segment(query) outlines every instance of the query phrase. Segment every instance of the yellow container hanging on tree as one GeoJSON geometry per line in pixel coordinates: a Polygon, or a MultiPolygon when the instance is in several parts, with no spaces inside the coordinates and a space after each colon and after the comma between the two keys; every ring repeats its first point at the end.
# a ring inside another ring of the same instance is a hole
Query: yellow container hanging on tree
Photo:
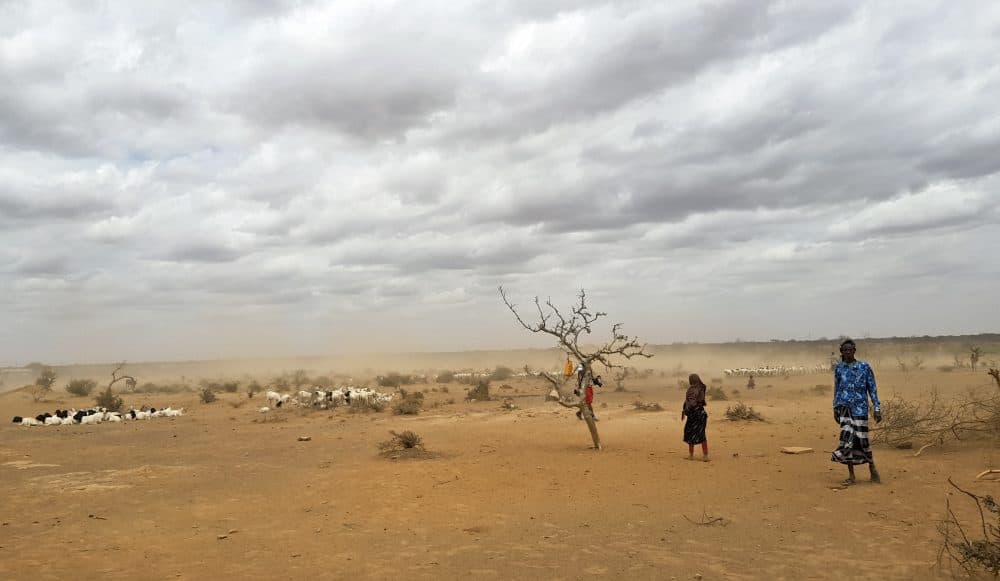
{"type": "Polygon", "coordinates": [[[574,367],[569,357],[567,356],[564,366],[563,375],[566,377],[571,377],[574,372],[574,367]]]}

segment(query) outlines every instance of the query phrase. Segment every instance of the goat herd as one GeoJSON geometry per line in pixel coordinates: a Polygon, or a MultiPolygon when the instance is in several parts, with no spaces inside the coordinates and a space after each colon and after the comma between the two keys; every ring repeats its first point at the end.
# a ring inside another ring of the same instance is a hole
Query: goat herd
{"type": "Polygon", "coordinates": [[[184,408],[174,409],[169,407],[158,410],[154,408],[137,410],[132,408],[127,412],[109,411],[104,408],[97,407],[79,410],[74,409],[66,410],[57,409],[53,412],[47,412],[31,417],[13,416],[13,423],[25,426],[40,426],[86,424],[99,424],[105,422],[119,422],[135,420],[145,420],[163,417],[178,417],[184,415],[184,408]]]}
{"type": "Polygon", "coordinates": [[[809,366],[798,365],[794,366],[774,365],[761,365],[754,367],[745,367],[726,369],[723,370],[725,377],[746,377],[750,376],[765,377],[775,377],[829,372],[833,369],[829,363],[822,363],[809,366]]]}
{"type": "MultiPolygon", "coordinates": [[[[394,394],[384,394],[366,387],[355,387],[351,386],[328,390],[317,388],[310,390],[301,390],[294,394],[267,391],[265,397],[269,405],[259,408],[259,412],[264,414],[286,405],[327,409],[342,405],[369,406],[388,403],[393,400],[394,394]]],[[[126,412],[110,411],[102,407],[96,407],[84,409],[57,409],[52,412],[45,412],[32,417],[13,416],[13,423],[28,427],[61,425],[113,423],[167,417],[178,417],[184,415],[184,408],[176,409],[169,407],[159,409],[143,407],[142,409],[131,409],[126,412]]]]}
{"type": "Polygon", "coordinates": [[[280,408],[284,405],[290,403],[297,406],[325,409],[336,407],[342,405],[368,406],[389,403],[395,395],[381,393],[366,387],[357,387],[349,386],[330,390],[315,388],[311,390],[300,390],[295,395],[273,391],[267,391],[265,397],[270,407],[266,406],[259,409],[260,413],[266,413],[273,408],[280,408]]]}

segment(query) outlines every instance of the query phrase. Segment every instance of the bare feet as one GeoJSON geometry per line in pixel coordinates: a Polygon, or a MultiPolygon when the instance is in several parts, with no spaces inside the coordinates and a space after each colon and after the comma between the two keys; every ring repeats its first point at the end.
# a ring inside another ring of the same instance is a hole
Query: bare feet
{"type": "Polygon", "coordinates": [[[856,482],[854,478],[850,477],[841,482],[841,486],[843,487],[847,487],[852,485],[856,482]]]}
{"type": "Polygon", "coordinates": [[[877,484],[881,483],[881,479],[879,474],[878,473],[874,473],[871,477],[871,482],[877,484]]]}
{"type": "Polygon", "coordinates": [[[702,459],[703,462],[709,462],[709,458],[706,454],[702,459]]]}

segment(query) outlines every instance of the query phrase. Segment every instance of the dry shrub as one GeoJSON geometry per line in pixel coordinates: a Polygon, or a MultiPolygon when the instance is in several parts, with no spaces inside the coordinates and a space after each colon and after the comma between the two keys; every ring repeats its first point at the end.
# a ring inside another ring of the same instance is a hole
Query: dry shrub
{"type": "Polygon", "coordinates": [[[764,421],[764,417],[750,406],[747,405],[742,402],[738,402],[737,404],[727,407],[725,414],[726,419],[733,421],[764,421]]]}
{"type": "Polygon", "coordinates": [[[706,394],[710,400],[715,401],[724,401],[729,400],[724,391],[721,387],[712,386],[707,389],[706,394]]]}
{"type": "Polygon", "coordinates": [[[513,411],[518,409],[513,400],[513,399],[509,398],[504,398],[501,404],[501,410],[506,411],[513,411]]]}
{"type": "Polygon", "coordinates": [[[108,386],[106,390],[105,390],[95,397],[95,402],[98,407],[104,408],[109,411],[120,411],[123,404],[123,401],[121,397],[113,393],[111,386],[108,386]]]}
{"type": "Polygon", "coordinates": [[[415,379],[412,375],[395,372],[391,372],[384,376],[377,376],[376,379],[377,384],[382,387],[393,388],[415,383],[415,379]]]}
{"type": "Polygon", "coordinates": [[[213,390],[209,387],[203,387],[199,394],[200,401],[205,404],[212,403],[217,399],[215,394],[213,390]]]}
{"type": "Polygon", "coordinates": [[[1000,505],[990,496],[980,496],[960,488],[949,477],[948,482],[952,487],[972,499],[978,509],[979,523],[963,525],[952,509],[950,499],[946,500],[948,518],[938,525],[938,530],[943,538],[943,545],[939,554],[939,561],[945,553],[971,577],[985,573],[995,578],[1000,578],[1000,505]]]}
{"type": "Polygon", "coordinates": [[[389,440],[379,443],[378,447],[382,455],[392,459],[405,458],[420,459],[433,458],[435,454],[426,451],[422,438],[414,432],[408,430],[400,433],[390,430],[389,433],[393,436],[389,440]]]}
{"type": "Polygon", "coordinates": [[[191,390],[187,385],[178,383],[170,384],[156,384],[152,382],[146,382],[140,386],[138,386],[133,390],[137,393],[162,393],[175,394],[191,390]]]}
{"type": "Polygon", "coordinates": [[[422,399],[419,399],[410,397],[408,398],[404,398],[399,401],[393,406],[392,410],[395,415],[418,415],[422,410],[422,399]]]}
{"type": "Polygon", "coordinates": [[[664,411],[664,408],[657,402],[650,402],[648,403],[637,400],[633,402],[634,409],[637,411],[644,411],[655,412],[664,411]]]}
{"type": "Polygon", "coordinates": [[[352,398],[349,409],[351,413],[379,413],[385,410],[386,406],[384,402],[376,400],[370,400],[359,398],[352,398]]]}
{"type": "Polygon", "coordinates": [[[475,387],[469,390],[466,395],[466,400],[471,401],[488,401],[491,399],[489,391],[489,380],[480,380],[475,387]]]}
{"type": "Polygon", "coordinates": [[[72,395],[86,397],[90,395],[97,385],[96,381],[89,379],[73,379],[66,385],[65,390],[72,395]]]}
{"type": "Polygon", "coordinates": [[[916,442],[941,443],[953,439],[959,440],[972,436],[1000,436],[1000,393],[987,394],[971,391],[950,401],[943,400],[936,390],[932,390],[924,400],[906,400],[895,394],[882,404],[883,421],[871,430],[871,441],[893,446],[910,445],[916,442]]]}

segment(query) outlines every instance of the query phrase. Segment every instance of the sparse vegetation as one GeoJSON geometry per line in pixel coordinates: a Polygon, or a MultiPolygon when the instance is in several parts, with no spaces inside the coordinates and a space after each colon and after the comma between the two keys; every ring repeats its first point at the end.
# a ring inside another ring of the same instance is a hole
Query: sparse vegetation
{"type": "Polygon", "coordinates": [[[158,384],[151,382],[145,382],[134,390],[137,393],[163,393],[172,394],[191,391],[190,386],[182,383],[158,384]]]}
{"type": "Polygon", "coordinates": [[[413,453],[418,456],[425,452],[425,447],[421,436],[409,430],[403,431],[398,433],[390,429],[391,438],[378,444],[379,451],[383,456],[397,457],[401,454],[409,453],[413,453]]]}
{"type": "Polygon", "coordinates": [[[204,404],[208,404],[216,401],[217,397],[214,391],[209,387],[207,386],[202,388],[199,394],[200,401],[204,404]]]}
{"type": "Polygon", "coordinates": [[[948,517],[938,525],[938,530],[944,540],[939,559],[946,554],[953,562],[957,564],[971,577],[986,573],[995,579],[1000,577],[1000,505],[989,495],[981,496],[960,488],[949,478],[948,483],[959,492],[972,499],[978,511],[979,520],[977,524],[963,524],[952,508],[950,499],[946,499],[948,517]]]}
{"type": "Polygon", "coordinates": [[[369,399],[353,398],[349,408],[351,413],[380,413],[385,410],[386,404],[380,400],[375,399],[367,400],[369,399]]]}
{"type": "Polygon", "coordinates": [[[508,379],[513,376],[513,371],[511,368],[503,366],[497,366],[493,371],[489,377],[489,380],[494,381],[503,381],[508,379]]]}
{"type": "Polygon", "coordinates": [[[953,400],[945,400],[934,389],[923,400],[906,400],[897,394],[882,402],[883,421],[871,431],[871,441],[895,446],[916,444],[920,442],[931,443],[942,443],[951,439],[961,440],[966,437],[980,435],[1000,436],[1000,393],[987,394],[972,391],[953,400]]]}
{"type": "Polygon", "coordinates": [[[95,401],[96,405],[106,409],[109,411],[120,411],[123,404],[123,399],[113,392],[111,385],[110,384],[107,388],[96,396],[95,401]]]}
{"type": "Polygon", "coordinates": [[[97,382],[90,379],[73,379],[66,385],[65,390],[72,395],[83,397],[88,397],[97,386],[97,382]]]}
{"type": "Polygon", "coordinates": [[[489,380],[480,380],[475,387],[469,390],[466,395],[466,400],[471,401],[488,401],[491,399],[489,390],[490,384],[489,380]]]}
{"type": "Polygon", "coordinates": [[[44,367],[32,386],[30,392],[34,401],[37,402],[43,401],[52,390],[52,388],[58,376],[51,367],[44,367]]]}
{"type": "Polygon", "coordinates": [[[297,370],[293,371],[289,380],[289,381],[294,388],[299,389],[311,382],[306,371],[301,369],[297,370]]]}
{"type": "Polygon", "coordinates": [[[737,404],[727,407],[725,414],[726,419],[734,421],[764,421],[764,417],[750,406],[747,405],[742,402],[738,402],[737,404]]]}
{"type": "Polygon", "coordinates": [[[969,357],[970,361],[970,365],[973,371],[975,371],[983,352],[979,346],[969,346],[970,353],[969,357]]]}
{"type": "Polygon", "coordinates": [[[401,398],[392,408],[393,413],[397,415],[418,415],[422,410],[424,399],[424,394],[420,392],[409,393],[401,389],[400,394],[401,398]]]}
{"type": "Polygon", "coordinates": [[[376,381],[379,386],[387,388],[397,388],[403,385],[409,385],[414,383],[414,378],[410,375],[406,375],[395,372],[391,372],[384,376],[377,376],[376,381]]]}
{"type": "Polygon", "coordinates": [[[247,385],[246,391],[248,399],[253,398],[255,394],[260,393],[263,389],[259,382],[255,380],[251,380],[247,385]]]}
{"type": "Polygon", "coordinates": [[[707,389],[706,394],[709,400],[714,401],[724,401],[729,400],[725,393],[722,387],[712,386],[707,389]]]}
{"type": "Polygon", "coordinates": [[[437,375],[436,380],[437,383],[452,383],[455,379],[455,373],[452,371],[443,371],[437,375]]]}
{"type": "Polygon", "coordinates": [[[642,402],[641,400],[637,400],[633,402],[634,409],[638,411],[642,411],[655,412],[664,411],[664,408],[657,402],[642,402]]]}

